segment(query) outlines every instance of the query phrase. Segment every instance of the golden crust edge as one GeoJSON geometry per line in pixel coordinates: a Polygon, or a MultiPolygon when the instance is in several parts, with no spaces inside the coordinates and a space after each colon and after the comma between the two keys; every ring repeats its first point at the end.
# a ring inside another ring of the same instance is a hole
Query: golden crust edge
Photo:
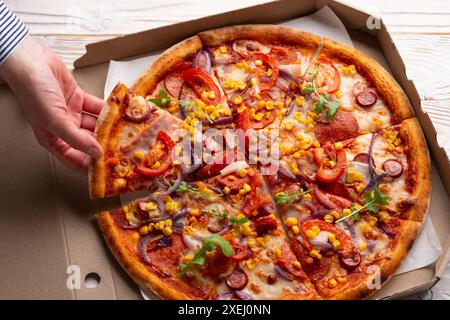
{"type": "Polygon", "coordinates": [[[158,57],[147,69],[132,86],[131,90],[136,94],[141,96],[145,96],[149,94],[149,88],[153,89],[162,78],[166,72],[178,63],[184,61],[188,56],[192,55],[203,47],[203,45],[197,34],[174,45],[163,52],[158,57]]]}
{"type": "Polygon", "coordinates": [[[155,274],[146,269],[138,260],[129,253],[127,248],[123,245],[117,230],[110,212],[106,211],[102,211],[97,214],[96,217],[102,233],[107,244],[114,256],[121,266],[127,273],[138,285],[143,290],[154,294],[160,298],[165,299],[193,299],[195,298],[179,291],[163,281],[155,274]]]}
{"type": "Polygon", "coordinates": [[[408,215],[409,219],[420,223],[424,223],[430,203],[431,187],[431,162],[426,142],[419,123],[416,118],[412,118],[403,121],[399,126],[399,131],[404,144],[408,147],[408,166],[414,165],[413,174],[417,175],[417,181],[416,186],[413,191],[412,196],[415,202],[408,215]]]}
{"type": "Polygon", "coordinates": [[[91,159],[88,168],[88,181],[90,198],[92,199],[104,197],[106,188],[105,179],[106,171],[104,155],[105,150],[107,150],[111,128],[116,121],[120,114],[120,105],[113,101],[113,97],[117,97],[121,100],[129,89],[120,81],[114,88],[111,93],[100,113],[95,127],[94,136],[102,147],[103,153],[101,157],[96,159],[91,159]]]}
{"type": "MultiPolygon", "coordinates": [[[[406,119],[414,117],[413,110],[406,95],[400,86],[392,76],[380,65],[374,60],[355,48],[351,47],[339,42],[326,38],[322,38],[324,46],[321,52],[348,64],[354,64],[358,72],[369,77],[373,81],[378,93],[386,103],[391,111],[393,124],[397,124],[406,119]]],[[[224,42],[232,41],[238,39],[247,39],[265,41],[278,41],[282,43],[302,45],[317,47],[320,43],[321,37],[310,33],[283,26],[273,25],[254,25],[240,25],[220,28],[197,33],[205,46],[218,45],[224,42]]]]}

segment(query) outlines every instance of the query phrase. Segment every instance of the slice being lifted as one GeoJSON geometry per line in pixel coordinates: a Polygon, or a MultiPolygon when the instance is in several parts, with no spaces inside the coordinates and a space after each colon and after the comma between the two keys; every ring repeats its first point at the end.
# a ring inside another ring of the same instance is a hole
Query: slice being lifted
{"type": "Polygon", "coordinates": [[[119,83],[114,89],[101,113],[95,132],[96,137],[104,151],[102,158],[96,159],[91,162],[89,170],[89,184],[91,197],[95,198],[113,195],[155,187],[155,181],[172,178],[176,179],[183,172],[190,172],[194,165],[182,158],[188,152],[191,146],[190,137],[195,135],[194,128],[143,98],[134,94],[124,85],[119,83]]]}

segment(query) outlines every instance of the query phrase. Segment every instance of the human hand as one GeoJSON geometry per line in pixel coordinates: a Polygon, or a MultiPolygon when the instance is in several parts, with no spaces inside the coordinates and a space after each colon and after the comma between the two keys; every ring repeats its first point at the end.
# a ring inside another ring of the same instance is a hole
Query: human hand
{"type": "Polygon", "coordinates": [[[90,157],[99,158],[102,153],[101,146],[93,136],[97,117],[104,105],[104,101],[83,91],[78,85],[60,58],[51,50],[42,46],[28,36],[14,51],[0,67],[0,75],[8,84],[16,96],[30,124],[39,143],[70,168],[81,172],[86,173],[90,157]]]}

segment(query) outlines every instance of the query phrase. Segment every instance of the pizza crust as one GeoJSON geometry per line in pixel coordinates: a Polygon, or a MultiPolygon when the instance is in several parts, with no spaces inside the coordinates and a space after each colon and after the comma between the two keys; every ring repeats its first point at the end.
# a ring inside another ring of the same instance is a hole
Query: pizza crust
{"type": "MultiPolygon", "coordinates": [[[[113,125],[120,116],[120,103],[127,93],[128,89],[123,83],[119,82],[112,91],[98,118],[94,134],[94,136],[100,144],[103,151],[107,150],[109,142],[111,129],[113,125]]],[[[104,152],[101,157],[96,159],[91,159],[88,169],[89,192],[92,199],[104,197],[105,195],[105,190],[106,172],[104,152]]]]}
{"type": "MultiPolygon", "coordinates": [[[[392,124],[397,124],[404,120],[414,116],[412,108],[406,95],[399,85],[387,71],[374,60],[356,49],[333,40],[324,37],[322,53],[333,59],[336,59],[347,64],[353,64],[361,75],[368,77],[373,83],[378,93],[390,109],[392,120],[392,124]]],[[[205,46],[212,46],[240,39],[257,40],[263,42],[277,42],[282,44],[299,45],[311,49],[317,48],[321,41],[321,37],[312,34],[287,27],[274,25],[239,25],[202,32],[198,34],[205,46]]]]}
{"type": "Polygon", "coordinates": [[[188,294],[180,290],[180,288],[176,287],[165,281],[156,274],[145,268],[137,256],[130,254],[130,252],[124,244],[120,236],[117,228],[112,217],[111,213],[107,211],[104,211],[97,214],[97,219],[102,233],[108,246],[116,259],[122,267],[128,274],[138,285],[143,291],[153,294],[163,299],[199,299],[196,297],[188,294]]]}
{"type": "Polygon", "coordinates": [[[425,219],[429,205],[431,190],[431,172],[430,159],[427,146],[419,123],[415,117],[404,121],[398,126],[399,132],[404,144],[408,159],[408,171],[405,173],[410,176],[405,180],[412,179],[415,185],[411,195],[411,197],[414,201],[414,205],[406,212],[406,215],[410,220],[423,223],[425,219]]]}
{"type": "Polygon", "coordinates": [[[152,91],[159,81],[163,78],[167,71],[180,62],[185,61],[186,59],[194,54],[203,47],[201,40],[198,36],[193,36],[171,47],[162,53],[150,66],[131,88],[134,93],[138,95],[145,96],[152,92],[152,91]]]}

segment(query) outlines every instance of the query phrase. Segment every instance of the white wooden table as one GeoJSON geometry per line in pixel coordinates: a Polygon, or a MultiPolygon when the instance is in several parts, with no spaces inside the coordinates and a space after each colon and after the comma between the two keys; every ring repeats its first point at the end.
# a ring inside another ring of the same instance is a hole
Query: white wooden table
{"type": "MultiPolygon", "coordinates": [[[[8,6],[29,26],[32,36],[37,38],[57,52],[70,68],[75,59],[83,54],[85,44],[147,29],[166,25],[269,1],[269,0],[131,0],[124,1],[107,0],[5,0],[8,6]]],[[[422,107],[429,114],[438,133],[438,141],[450,155],[450,0],[398,0],[394,1],[354,0],[342,0],[346,3],[383,18],[406,64],[408,76],[413,79],[423,100],[422,107]]],[[[450,268],[445,277],[434,291],[434,297],[450,299],[450,268]]],[[[430,294],[421,297],[430,298],[430,294]]]]}

